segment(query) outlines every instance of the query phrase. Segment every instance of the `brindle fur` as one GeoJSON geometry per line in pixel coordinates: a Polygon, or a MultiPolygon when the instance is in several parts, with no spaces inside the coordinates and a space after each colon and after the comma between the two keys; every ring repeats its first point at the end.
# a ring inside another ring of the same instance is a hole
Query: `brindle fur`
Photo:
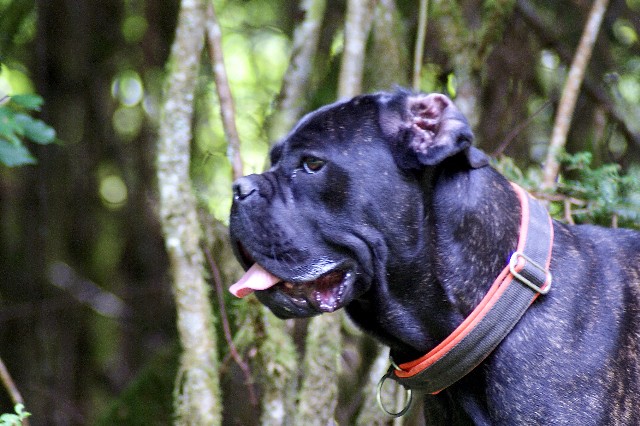
{"type": "MultiPolygon", "coordinates": [[[[231,213],[231,234],[246,262],[255,261],[282,279],[301,285],[325,270],[325,265],[338,264],[353,271],[354,278],[335,307],[344,307],[355,323],[390,347],[395,359],[404,362],[426,353],[449,334],[480,301],[516,247],[520,217],[519,203],[507,180],[487,164],[485,155],[470,146],[472,137],[467,122],[449,100],[441,96],[399,92],[365,95],[325,107],[306,116],[271,152],[272,167],[266,173],[245,177],[235,183],[236,198],[231,213]],[[318,173],[308,174],[300,165],[309,155],[327,162],[318,173]]],[[[630,230],[567,225],[554,221],[555,238],[551,266],[554,282],[550,294],[539,297],[499,347],[470,374],[438,395],[425,398],[426,424],[532,425],[539,424],[622,425],[640,424],[640,234],[630,230]]],[[[281,317],[306,317],[320,313],[314,306],[296,307],[284,292],[274,288],[256,293],[259,299],[281,317]]]]}

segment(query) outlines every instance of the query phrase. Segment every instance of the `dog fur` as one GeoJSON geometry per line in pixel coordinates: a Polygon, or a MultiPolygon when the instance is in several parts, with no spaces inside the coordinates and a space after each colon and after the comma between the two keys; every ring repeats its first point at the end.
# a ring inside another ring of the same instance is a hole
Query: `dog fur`
{"type": "MultiPolygon", "coordinates": [[[[487,157],[471,145],[473,136],[465,118],[445,95],[398,92],[376,93],[338,102],[308,114],[271,152],[271,168],[263,174],[247,176],[235,182],[230,228],[237,255],[246,267],[256,262],[281,282],[255,293],[280,318],[307,317],[344,308],[356,324],[390,347],[396,362],[410,361],[426,353],[453,331],[479,302],[516,249],[521,209],[509,182],[489,165],[487,157]]],[[[498,348],[467,376],[435,396],[425,396],[425,421],[435,425],[528,425],[539,424],[623,425],[640,424],[640,233],[629,230],[553,223],[555,236],[551,265],[554,283],[550,293],[537,299],[498,348]]]]}

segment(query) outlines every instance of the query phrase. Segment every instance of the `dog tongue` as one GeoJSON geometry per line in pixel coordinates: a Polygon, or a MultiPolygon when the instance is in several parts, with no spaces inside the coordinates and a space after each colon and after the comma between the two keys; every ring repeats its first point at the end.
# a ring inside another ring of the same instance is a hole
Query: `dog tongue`
{"type": "Polygon", "coordinates": [[[281,280],[270,273],[255,262],[252,267],[243,275],[239,281],[231,286],[229,290],[233,295],[239,298],[242,298],[249,295],[255,290],[264,290],[270,288],[281,280]]]}

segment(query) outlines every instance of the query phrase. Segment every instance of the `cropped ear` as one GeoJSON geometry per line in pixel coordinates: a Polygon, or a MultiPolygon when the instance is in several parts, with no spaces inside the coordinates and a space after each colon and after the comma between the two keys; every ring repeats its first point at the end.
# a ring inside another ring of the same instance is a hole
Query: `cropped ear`
{"type": "Polygon", "coordinates": [[[386,136],[391,138],[394,144],[394,149],[403,167],[416,168],[422,165],[432,166],[440,163],[444,160],[463,151],[471,168],[485,167],[488,163],[488,157],[481,151],[472,146],[473,134],[466,119],[449,98],[441,94],[409,94],[405,92],[400,92],[387,101],[380,111],[380,119],[381,127],[386,136]]]}

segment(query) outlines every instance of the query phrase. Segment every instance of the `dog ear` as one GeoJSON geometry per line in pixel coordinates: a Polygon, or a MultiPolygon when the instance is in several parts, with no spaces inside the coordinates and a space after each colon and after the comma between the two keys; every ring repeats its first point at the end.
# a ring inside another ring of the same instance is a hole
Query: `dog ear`
{"type": "Polygon", "coordinates": [[[405,92],[401,92],[389,99],[381,110],[380,122],[383,132],[394,141],[396,151],[402,166],[412,168],[422,165],[432,166],[440,163],[444,160],[457,154],[463,152],[471,168],[482,167],[488,165],[488,158],[484,153],[472,146],[473,134],[466,119],[449,98],[441,94],[409,94],[405,92]]]}

